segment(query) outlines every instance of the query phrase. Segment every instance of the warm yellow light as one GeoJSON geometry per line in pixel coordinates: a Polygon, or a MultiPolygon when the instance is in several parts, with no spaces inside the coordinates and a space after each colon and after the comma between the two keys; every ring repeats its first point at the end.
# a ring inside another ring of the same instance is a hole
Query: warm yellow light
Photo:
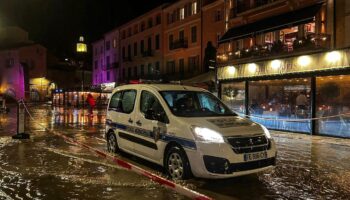
{"type": "Polygon", "coordinates": [[[333,51],[326,54],[326,60],[329,62],[334,62],[332,63],[339,61],[341,59],[341,55],[340,52],[336,51],[333,51]]]}
{"type": "Polygon", "coordinates": [[[231,76],[232,75],[235,73],[236,69],[234,66],[228,66],[228,72],[231,76]]]}
{"type": "Polygon", "coordinates": [[[252,63],[248,64],[248,71],[251,73],[255,73],[257,68],[257,65],[255,63],[252,63]]]}
{"type": "Polygon", "coordinates": [[[273,60],[271,63],[271,65],[272,69],[276,70],[280,68],[282,63],[281,62],[280,60],[273,60]]]}
{"type": "Polygon", "coordinates": [[[300,56],[297,61],[298,64],[302,67],[304,67],[310,64],[311,62],[311,58],[308,56],[300,56]]]}
{"type": "Polygon", "coordinates": [[[76,51],[79,53],[83,53],[87,52],[87,45],[83,43],[77,43],[76,47],[76,51]]]}

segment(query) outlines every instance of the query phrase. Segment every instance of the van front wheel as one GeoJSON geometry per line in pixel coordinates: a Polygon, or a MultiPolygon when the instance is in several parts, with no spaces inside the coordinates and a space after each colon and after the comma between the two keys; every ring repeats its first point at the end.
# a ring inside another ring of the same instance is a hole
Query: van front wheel
{"type": "Polygon", "coordinates": [[[184,180],[190,178],[191,174],[191,170],[190,165],[188,159],[184,150],[176,146],[172,146],[168,151],[166,155],[165,169],[170,177],[175,180],[184,180]]]}
{"type": "Polygon", "coordinates": [[[116,137],[114,133],[109,133],[107,139],[107,148],[108,152],[113,153],[117,153],[119,149],[117,142],[116,137]]]}

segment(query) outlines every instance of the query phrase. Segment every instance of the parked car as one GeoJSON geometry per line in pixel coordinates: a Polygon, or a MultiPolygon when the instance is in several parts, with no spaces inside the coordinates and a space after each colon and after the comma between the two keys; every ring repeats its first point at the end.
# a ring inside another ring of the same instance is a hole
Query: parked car
{"type": "Polygon", "coordinates": [[[275,143],[267,129],[263,126],[241,117],[236,114],[211,93],[200,88],[179,85],[157,84],[140,84],[136,85],[126,85],[118,87],[114,90],[108,105],[106,124],[106,137],[108,152],[124,151],[163,166],[172,179],[186,179],[192,176],[206,178],[227,178],[254,173],[273,168],[276,162],[276,150],[275,143]]]}

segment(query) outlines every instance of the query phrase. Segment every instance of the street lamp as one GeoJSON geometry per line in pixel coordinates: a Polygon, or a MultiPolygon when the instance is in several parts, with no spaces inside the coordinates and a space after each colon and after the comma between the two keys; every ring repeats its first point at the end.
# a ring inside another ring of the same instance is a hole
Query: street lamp
{"type": "Polygon", "coordinates": [[[79,61],[80,60],[79,64],[80,63],[82,71],[82,101],[83,115],[84,113],[84,81],[84,74],[85,70],[84,65],[84,56],[86,55],[87,51],[87,45],[84,41],[84,37],[80,35],[78,43],[76,45],[76,50],[78,57],[79,61]]]}

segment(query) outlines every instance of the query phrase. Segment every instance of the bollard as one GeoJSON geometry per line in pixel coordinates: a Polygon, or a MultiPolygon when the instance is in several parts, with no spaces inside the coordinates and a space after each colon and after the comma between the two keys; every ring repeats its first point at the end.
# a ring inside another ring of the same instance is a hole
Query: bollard
{"type": "Polygon", "coordinates": [[[21,100],[18,102],[17,111],[17,134],[11,137],[14,139],[29,139],[30,137],[31,136],[27,133],[25,133],[25,109],[22,101],[21,100]]]}

